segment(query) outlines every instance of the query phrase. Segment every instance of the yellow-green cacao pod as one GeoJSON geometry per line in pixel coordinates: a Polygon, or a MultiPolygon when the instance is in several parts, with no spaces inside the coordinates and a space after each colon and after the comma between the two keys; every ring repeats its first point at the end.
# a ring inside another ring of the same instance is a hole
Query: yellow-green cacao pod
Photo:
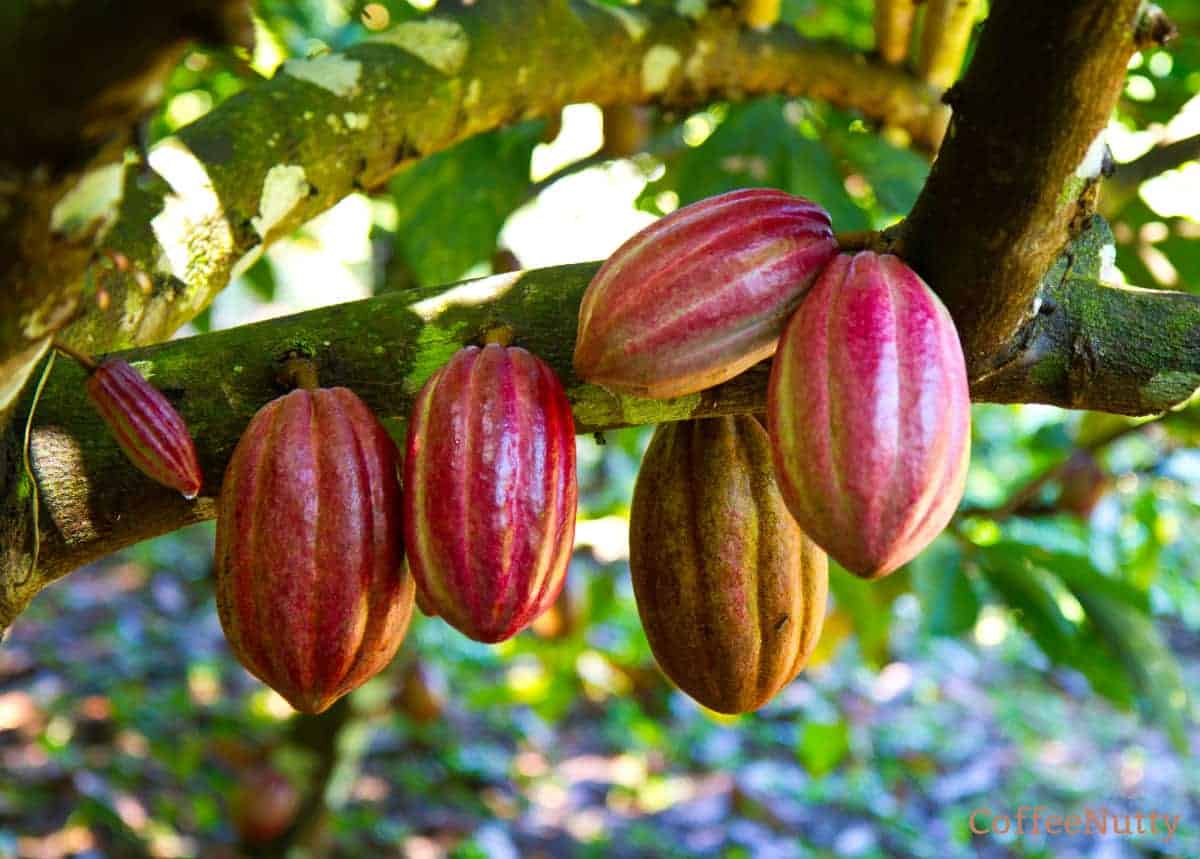
{"type": "Polygon", "coordinates": [[[804,668],[817,642],[827,606],[827,556],[805,536],[790,515],[774,481],[768,435],[754,418],[743,416],[690,421],[661,425],[646,452],[635,489],[630,522],[630,569],[642,625],[659,666],[680,689],[708,708],[723,713],[745,713],[762,707],[804,668]]]}

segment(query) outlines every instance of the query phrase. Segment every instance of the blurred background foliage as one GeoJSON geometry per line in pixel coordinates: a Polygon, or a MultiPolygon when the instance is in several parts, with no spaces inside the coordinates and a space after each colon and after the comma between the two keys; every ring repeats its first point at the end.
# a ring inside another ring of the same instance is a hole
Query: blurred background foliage
{"type": "MultiPolygon", "coordinates": [[[[673,690],[656,670],[638,622],[627,571],[627,509],[649,428],[579,438],[581,500],[577,546],[564,598],[533,630],[495,648],[472,643],[439,622],[418,617],[394,666],[321,719],[301,718],[243,671],[225,648],[211,598],[211,525],[195,527],[136,547],[78,573],[42,594],[0,650],[0,856],[213,856],[271,852],[244,842],[293,825],[294,855],[515,856],[519,855],[920,856],[1067,856],[1200,855],[1200,737],[1192,704],[1200,687],[1200,411],[1194,406],[1148,423],[1041,407],[976,405],[968,495],[952,528],[905,570],[874,584],[834,571],[832,608],[814,665],[759,715],[718,718],[673,690]],[[970,835],[969,812],[1040,804],[1066,814],[1086,806],[1184,815],[1176,839],[970,835]]],[[[573,104],[552,121],[534,121],[480,136],[400,171],[384,195],[351,197],[275,246],[180,336],[390,291],[508,270],[602,258],[652,218],[729,188],[766,184],[817,199],[843,231],[885,227],[908,212],[927,173],[930,153],[913,149],[903,134],[813,100],[769,98],[709,105],[691,114],[573,104]]],[[[1188,0],[1165,0],[1182,34],[1170,48],[1136,55],[1108,139],[1118,166],[1100,201],[1117,242],[1110,280],[1166,289],[1200,290],[1200,166],[1193,152],[1146,175],[1146,152],[1200,134],[1200,9],[1188,0]]],[[[198,118],[289,58],[333,50],[432,7],[433,3],[260,0],[254,55],[195,49],[175,70],[161,110],[146,123],[147,144],[198,118]]],[[[805,34],[871,49],[870,0],[784,0],[783,19],[805,34]]]]}

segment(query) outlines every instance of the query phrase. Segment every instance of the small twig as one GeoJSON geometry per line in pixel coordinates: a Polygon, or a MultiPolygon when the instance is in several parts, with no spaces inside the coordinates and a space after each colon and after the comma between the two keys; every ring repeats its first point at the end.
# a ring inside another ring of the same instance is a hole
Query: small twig
{"type": "Polygon", "coordinates": [[[80,365],[90,374],[94,372],[99,366],[97,362],[90,356],[69,346],[62,342],[56,339],[53,343],[53,349],[63,354],[72,359],[80,365]]]}
{"type": "Polygon", "coordinates": [[[995,521],[1005,520],[1029,507],[1043,487],[1061,477],[1072,457],[1081,452],[1093,454],[1126,436],[1139,432],[1156,423],[1151,421],[1118,427],[1074,448],[1060,461],[1041,472],[1014,492],[1005,503],[993,508],[979,507],[961,509],[957,515],[961,518],[976,517],[989,518],[995,521]]]}
{"type": "Polygon", "coordinates": [[[36,478],[31,465],[31,437],[34,416],[48,378],[55,362],[56,352],[51,349],[31,403],[24,430],[23,443],[23,470],[30,484],[33,540],[33,549],[29,569],[25,577],[18,582],[18,586],[25,585],[35,573],[40,555],[40,496],[36,478]]]}
{"type": "Polygon", "coordinates": [[[495,344],[506,347],[512,344],[514,337],[514,332],[510,325],[502,324],[498,324],[490,327],[485,331],[481,341],[486,345],[495,344]]]}
{"type": "Polygon", "coordinates": [[[1114,174],[1103,187],[1103,193],[1110,199],[1104,201],[1108,209],[1119,209],[1134,195],[1142,183],[1200,157],[1200,133],[1180,140],[1156,146],[1132,161],[1117,164],[1114,174]]]}

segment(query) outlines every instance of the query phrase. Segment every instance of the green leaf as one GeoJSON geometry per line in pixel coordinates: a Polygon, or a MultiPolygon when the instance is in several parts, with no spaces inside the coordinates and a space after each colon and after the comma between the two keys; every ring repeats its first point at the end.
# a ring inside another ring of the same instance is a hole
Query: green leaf
{"type": "Polygon", "coordinates": [[[985,574],[1051,660],[1080,670],[1099,693],[1124,706],[1136,701],[1145,717],[1163,727],[1179,749],[1184,749],[1190,707],[1178,664],[1155,627],[1149,612],[1148,596],[1143,590],[1099,572],[1086,557],[1064,552],[1055,552],[1007,540],[979,550],[985,574]],[[1083,621],[1076,625],[1063,614],[1059,589],[1064,586],[1083,611],[1083,621]]]}
{"type": "Polygon", "coordinates": [[[721,193],[745,187],[774,187],[812,199],[830,212],[836,231],[869,229],[870,219],[843,187],[841,171],[829,151],[821,142],[807,138],[785,114],[785,100],[777,96],[729,106],[726,118],[701,145],[686,150],[669,164],[663,177],[648,186],[642,197],[651,198],[665,190],[675,190],[682,206],[721,193]]]}
{"type": "Polygon", "coordinates": [[[885,661],[887,654],[891,615],[888,609],[894,596],[885,585],[890,585],[900,574],[894,574],[882,582],[869,582],[846,572],[831,559],[829,584],[836,605],[850,616],[864,660],[870,664],[877,666],[885,661]]]}
{"type": "Polygon", "coordinates": [[[398,214],[394,248],[415,275],[419,285],[434,285],[458,280],[473,266],[490,258],[496,247],[499,232],[508,216],[526,200],[530,192],[529,163],[533,148],[538,144],[545,121],[537,120],[471,138],[450,149],[421,160],[392,179],[391,190],[398,214]]]}
{"type": "Polygon", "coordinates": [[[1190,705],[1178,663],[1149,617],[1124,603],[1098,591],[1080,590],[1073,592],[1086,611],[1088,620],[1117,658],[1136,688],[1138,707],[1147,718],[1163,727],[1177,750],[1185,754],[1188,746],[1187,733],[1190,705]]]}
{"type": "Polygon", "coordinates": [[[845,721],[826,723],[810,721],[805,723],[801,730],[797,753],[799,759],[813,776],[820,777],[832,771],[848,755],[850,748],[850,729],[845,721]]]}
{"type": "Polygon", "coordinates": [[[274,300],[276,289],[276,281],[274,269],[269,259],[264,255],[257,260],[251,267],[242,274],[241,279],[253,294],[263,302],[268,303],[274,300]]]}
{"type": "Polygon", "coordinates": [[[889,215],[900,216],[910,211],[926,180],[930,167],[926,159],[909,149],[895,146],[876,134],[864,130],[860,131],[849,130],[844,122],[830,123],[830,146],[870,183],[879,202],[889,215]]]}
{"type": "Polygon", "coordinates": [[[922,605],[925,626],[929,633],[936,636],[958,636],[972,629],[978,617],[980,606],[979,598],[963,566],[961,553],[953,542],[947,539],[937,541],[909,564],[916,593],[922,605]]]}
{"type": "Polygon", "coordinates": [[[1034,567],[1023,550],[1030,548],[1013,544],[997,544],[979,549],[980,568],[989,583],[1003,598],[1007,606],[1052,661],[1065,664],[1074,664],[1076,628],[1063,613],[1053,591],[1053,581],[1045,572],[1034,567]]]}

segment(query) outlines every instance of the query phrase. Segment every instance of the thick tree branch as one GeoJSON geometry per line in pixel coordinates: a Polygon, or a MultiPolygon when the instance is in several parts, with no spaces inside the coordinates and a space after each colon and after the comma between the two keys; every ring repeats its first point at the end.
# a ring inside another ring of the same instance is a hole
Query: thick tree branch
{"type": "Polygon", "coordinates": [[[972,62],[962,80],[946,94],[956,112],[929,178],[908,220],[897,230],[896,248],[944,298],[958,325],[973,380],[1012,360],[1009,348],[1022,342],[1017,329],[1034,318],[1034,301],[1041,279],[1089,212],[1091,195],[1084,192],[1098,180],[1103,153],[1092,146],[1113,111],[1138,34],[1141,0],[1082,0],[1070,3],[1047,3],[1040,0],[996,0],[980,35],[972,62]]]}
{"type": "Polygon", "coordinates": [[[0,9],[0,79],[9,84],[0,103],[0,421],[51,336],[75,312],[82,286],[80,276],[91,255],[91,238],[100,225],[87,214],[87,203],[99,200],[117,186],[123,148],[131,139],[136,122],[157,102],[164,81],[191,39],[249,44],[253,31],[246,0],[181,0],[175,4],[146,0],[66,0],[49,4],[24,0],[11,0],[0,9]]]}
{"type": "MultiPolygon", "coordinates": [[[[49,212],[37,212],[46,240],[35,256],[58,264],[30,274],[27,292],[38,297],[37,330],[41,338],[59,328],[81,290],[90,312],[62,336],[85,350],[103,351],[160,341],[201,310],[237,272],[254,261],[266,245],[355,191],[379,188],[399,166],[482,132],[525,118],[554,114],[566,103],[694,105],[714,99],[773,92],[818,97],[908,130],[919,143],[937,144],[949,116],[934,89],[898,69],[864,61],[861,55],[843,47],[806,41],[788,27],[759,33],[740,26],[734,9],[714,10],[698,21],[673,13],[670,3],[622,10],[578,0],[507,0],[503,3],[457,4],[419,21],[405,22],[342,53],[287,62],[279,74],[233,98],[150,153],[150,165],[160,178],[127,177],[115,224],[102,241],[131,264],[123,273],[102,258],[83,273],[94,232],[82,231],[70,243],[44,229],[49,212]]],[[[18,356],[5,377],[24,382],[38,353],[26,351],[32,339],[17,328],[0,335],[0,363],[18,356]]],[[[11,319],[7,290],[0,293],[0,319],[11,319]]],[[[94,220],[114,214],[108,206],[94,220]]]]}
{"type": "Polygon", "coordinates": [[[1111,252],[1112,235],[1099,217],[1095,217],[1046,276],[1033,320],[1021,330],[1018,340],[1005,350],[1008,360],[973,383],[973,395],[997,402],[1042,402],[1059,406],[1134,415],[1152,414],[1170,409],[1191,397],[1200,384],[1200,297],[1187,293],[1101,285],[1098,281],[1103,255],[1111,252]]]}
{"type": "MultiPolygon", "coordinates": [[[[257,408],[282,392],[276,381],[281,358],[299,350],[319,362],[323,384],[351,386],[382,417],[395,438],[401,439],[411,401],[425,379],[463,345],[479,341],[485,331],[503,323],[513,329],[517,342],[547,360],[566,385],[580,432],[722,414],[759,412],[764,408],[768,365],[763,364],[711,391],[665,402],[614,395],[577,379],[571,365],[579,301],[598,264],[590,263],[492,277],[455,286],[396,293],[138,350],[124,355],[173,400],[193,430],[206,482],[201,498],[193,503],[154,484],[129,465],[87,402],[81,369],[66,361],[56,368],[37,412],[33,437],[34,466],[43,503],[41,567],[24,585],[20,580],[28,566],[28,538],[0,547],[8,561],[0,571],[0,628],[8,624],[40,588],[78,566],[140,540],[216,515],[213,500],[234,445],[257,408]]],[[[1096,356],[1047,336],[1040,359],[1025,376],[1024,396],[1014,382],[973,393],[976,398],[1036,401],[1047,394],[1060,402],[1059,378],[1037,368],[1062,365],[1064,379],[1086,376],[1089,383],[1067,389],[1073,406],[1109,410],[1161,411],[1186,387],[1163,378],[1143,380],[1140,367],[1173,366],[1200,377],[1200,296],[1111,289],[1081,279],[1065,281],[1056,295],[1065,318],[1073,319],[1071,308],[1102,306],[1124,338],[1120,349],[1102,349],[1096,356]],[[1170,354],[1162,337],[1130,338],[1122,319],[1167,319],[1176,330],[1193,332],[1175,343],[1180,354],[1170,354]]]]}

